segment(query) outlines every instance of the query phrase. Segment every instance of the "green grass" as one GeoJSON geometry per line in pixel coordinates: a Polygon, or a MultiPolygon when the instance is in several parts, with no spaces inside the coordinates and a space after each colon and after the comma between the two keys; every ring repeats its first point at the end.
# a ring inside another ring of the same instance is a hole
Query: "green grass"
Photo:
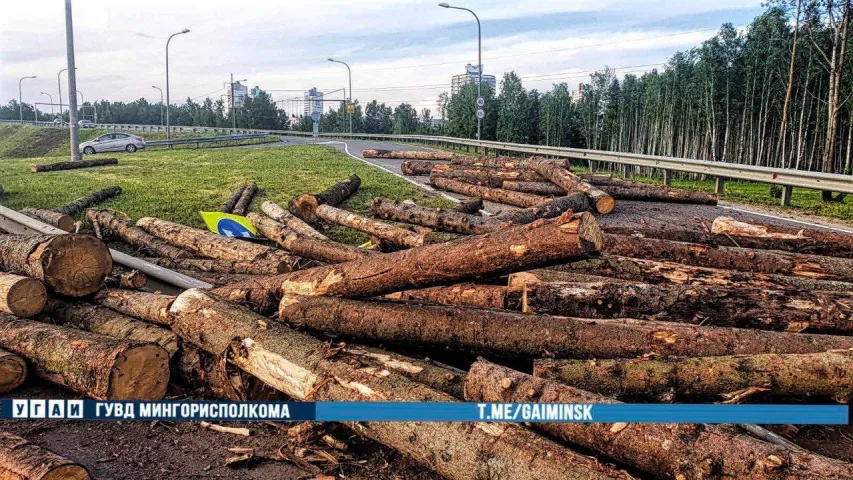
{"type": "MultiPolygon", "coordinates": [[[[5,192],[0,203],[14,209],[29,207],[52,209],[98,189],[119,184],[124,190],[123,194],[102,204],[103,208],[111,208],[125,213],[135,220],[144,216],[152,216],[202,228],[203,224],[198,211],[217,211],[234,190],[249,180],[255,180],[262,192],[252,204],[255,211],[265,199],[284,205],[295,195],[318,192],[355,172],[362,178],[361,189],[342,207],[357,212],[368,212],[372,199],[380,195],[399,200],[412,199],[423,206],[450,207],[449,201],[426,193],[407,182],[349,157],[333,148],[307,145],[276,148],[246,149],[212,149],[140,152],[132,155],[120,155],[118,166],[31,174],[29,168],[36,163],[48,163],[59,160],[55,158],[18,159],[0,159],[0,177],[5,192]]],[[[333,228],[329,233],[333,238],[350,243],[364,243],[367,237],[345,228],[333,228]]]]}

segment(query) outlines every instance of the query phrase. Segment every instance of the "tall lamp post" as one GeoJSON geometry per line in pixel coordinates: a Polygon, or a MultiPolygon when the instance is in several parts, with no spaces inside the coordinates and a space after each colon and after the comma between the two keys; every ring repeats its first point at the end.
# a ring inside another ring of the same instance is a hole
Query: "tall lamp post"
{"type": "MultiPolygon", "coordinates": [[[[235,81],[233,77],[233,73],[232,72],[231,77],[230,86],[230,101],[231,105],[232,127],[234,129],[236,129],[236,101],[234,93],[234,87],[235,81]]],[[[247,78],[242,80],[238,80],[235,82],[248,82],[247,78]]]]}
{"type": "Polygon", "coordinates": [[[168,38],[166,46],[166,132],[167,140],[170,139],[170,129],[169,108],[168,108],[170,100],[169,97],[169,45],[172,38],[178,35],[183,34],[189,33],[189,29],[184,29],[181,31],[173,34],[168,38]]]}
{"type": "Polygon", "coordinates": [[[22,93],[21,84],[23,80],[28,79],[34,79],[37,77],[35,76],[28,76],[26,77],[22,77],[19,81],[19,106],[20,120],[22,124],[23,122],[23,112],[22,93]]]}
{"type": "Polygon", "coordinates": [[[51,94],[45,92],[41,92],[39,93],[49,97],[49,100],[51,104],[51,117],[55,116],[54,115],[54,112],[52,96],[51,94]]]}
{"type": "MultiPolygon", "coordinates": [[[[467,11],[473,15],[477,21],[478,31],[478,83],[477,85],[478,99],[481,98],[482,70],[481,47],[481,25],[478,16],[471,10],[467,8],[455,6],[452,6],[446,3],[440,3],[439,6],[445,8],[463,10],[467,11]]],[[[477,121],[477,139],[481,140],[481,120],[478,116],[477,121]]]]}
{"type": "Polygon", "coordinates": [[[163,105],[164,100],[163,93],[162,89],[156,86],[152,86],[152,88],[157,89],[160,93],[160,97],[161,97],[160,101],[161,105],[160,111],[161,115],[160,124],[162,127],[163,123],[163,105]]]}
{"type": "Polygon", "coordinates": [[[59,107],[60,113],[59,111],[60,122],[64,121],[63,117],[62,106],[61,88],[61,84],[60,77],[62,72],[67,71],[67,67],[59,71],[57,75],[58,92],[59,96],[58,95],[59,101],[59,107]]]}
{"type": "Polygon", "coordinates": [[[347,98],[347,113],[349,117],[349,133],[352,134],[352,115],[349,111],[349,104],[351,103],[352,93],[351,70],[348,64],[345,62],[333,59],[333,58],[326,59],[331,62],[344,64],[347,67],[349,80],[349,95],[347,98]]]}

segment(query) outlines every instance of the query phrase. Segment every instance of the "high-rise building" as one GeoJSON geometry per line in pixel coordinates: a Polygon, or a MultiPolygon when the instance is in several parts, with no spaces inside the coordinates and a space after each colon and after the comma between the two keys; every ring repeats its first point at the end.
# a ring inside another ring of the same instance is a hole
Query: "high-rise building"
{"type": "Polygon", "coordinates": [[[248,87],[238,82],[233,82],[233,89],[230,83],[226,82],[225,84],[228,108],[241,108],[248,94],[248,87]],[[232,88],[233,90],[233,99],[232,96],[232,88]]]}
{"type": "MultiPolygon", "coordinates": [[[[455,95],[458,94],[462,87],[470,83],[476,84],[479,77],[479,68],[470,64],[466,64],[466,73],[453,76],[451,84],[451,95],[455,95]]],[[[494,92],[496,85],[496,79],[494,75],[482,75],[482,83],[491,87],[494,92]]]]}
{"type": "Polygon", "coordinates": [[[572,101],[576,102],[580,101],[583,95],[583,83],[579,83],[578,85],[578,89],[575,91],[571,92],[571,97],[572,101]]]}
{"type": "Polygon", "coordinates": [[[322,114],[323,110],[323,93],[318,91],[315,87],[306,92],[303,98],[304,110],[304,116],[311,116],[315,112],[322,114]]]}
{"type": "Polygon", "coordinates": [[[259,87],[260,86],[254,86],[250,91],[250,96],[252,97],[256,97],[260,94],[261,90],[259,87]]]}

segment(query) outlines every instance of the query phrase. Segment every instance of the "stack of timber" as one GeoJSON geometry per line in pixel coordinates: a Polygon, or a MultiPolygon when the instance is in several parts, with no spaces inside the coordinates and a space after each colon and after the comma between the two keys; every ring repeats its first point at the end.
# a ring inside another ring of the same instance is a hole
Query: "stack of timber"
{"type": "Polygon", "coordinates": [[[455,155],[449,152],[435,151],[413,151],[373,149],[366,149],[362,151],[362,158],[400,159],[415,160],[435,160],[442,161],[451,160],[455,155]]]}
{"type": "Polygon", "coordinates": [[[77,225],[73,216],[91,206],[121,194],[122,190],[121,187],[116,186],[94,192],[69,203],[52,210],[32,208],[25,208],[21,210],[21,213],[56,227],[67,232],[75,232],[77,225]]]}
{"type": "Polygon", "coordinates": [[[319,205],[328,205],[332,207],[338,207],[358,190],[361,184],[361,179],[355,173],[346,179],[336,183],[324,191],[316,194],[304,194],[291,199],[288,205],[288,210],[297,217],[307,222],[317,222],[315,211],[319,205]]]}

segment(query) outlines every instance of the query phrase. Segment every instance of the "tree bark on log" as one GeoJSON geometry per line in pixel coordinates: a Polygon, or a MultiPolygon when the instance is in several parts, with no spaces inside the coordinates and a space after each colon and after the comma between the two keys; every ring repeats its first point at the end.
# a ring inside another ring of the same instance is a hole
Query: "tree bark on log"
{"type": "Polygon", "coordinates": [[[169,377],[169,354],[156,344],[125,341],[76,329],[0,314],[0,346],[27,359],[35,374],[42,378],[97,400],[160,400],[165,395],[169,377]]]}
{"type": "Polygon", "coordinates": [[[587,361],[556,360],[535,360],[534,375],[610,396],[662,396],[673,398],[709,399],[752,388],[759,388],[774,396],[815,396],[832,398],[840,403],[847,403],[853,395],[853,350],[848,349],[806,354],[759,354],[755,355],[660,359],[622,359],[587,361]]]}
{"type": "Polygon", "coordinates": [[[76,228],[76,223],[73,217],[52,210],[48,210],[32,208],[24,208],[19,211],[23,214],[35,219],[40,220],[48,224],[70,233],[74,232],[76,228]]]}
{"type": "MultiPolygon", "coordinates": [[[[353,356],[342,350],[332,353],[321,341],[276,324],[248,310],[217,299],[204,291],[193,289],[182,293],[172,305],[173,327],[184,339],[215,355],[226,355],[227,359],[242,369],[297,400],[332,401],[454,401],[453,397],[414,382],[396,373],[378,374],[384,367],[380,362],[369,363],[370,358],[363,355],[353,356]]],[[[594,460],[578,455],[531,432],[515,426],[434,422],[369,422],[350,425],[359,433],[408,455],[447,478],[459,479],[508,478],[527,480],[546,478],[574,478],[578,479],[623,478],[625,474],[600,465],[594,460]]]]}
{"type": "Polygon", "coordinates": [[[483,208],[483,200],[480,198],[473,198],[471,199],[463,200],[450,209],[451,210],[462,213],[474,215],[479,213],[483,208]]]}
{"type": "Polygon", "coordinates": [[[393,150],[373,149],[366,149],[362,151],[362,158],[402,159],[413,160],[429,160],[442,161],[451,160],[455,156],[452,152],[434,151],[393,150]]]}
{"type": "Polygon", "coordinates": [[[797,332],[803,331],[849,335],[853,333],[853,296],[848,292],[804,292],[769,290],[745,286],[732,287],[636,283],[601,277],[584,277],[569,281],[525,284],[522,299],[522,311],[528,313],[573,316],[585,318],[656,318],[679,322],[797,332]]]}
{"type": "Polygon", "coordinates": [[[69,326],[82,330],[114,338],[136,342],[156,344],[165,350],[171,359],[179,349],[179,343],[177,335],[171,331],[143,321],[137,320],[108,308],[76,301],[67,301],[51,298],[46,303],[44,313],[58,325],[69,326]]]}
{"type": "Polygon", "coordinates": [[[352,174],[351,176],[333,185],[324,191],[316,194],[304,194],[291,199],[288,205],[288,210],[297,217],[307,222],[315,222],[316,220],[314,213],[318,206],[323,204],[335,207],[340,205],[357,191],[361,184],[361,179],[356,174],[352,174]]]}
{"type": "Polygon", "coordinates": [[[72,216],[92,206],[119,195],[123,192],[122,188],[118,186],[112,186],[92,193],[83,197],[79,198],[54,210],[60,213],[72,216]]]}
{"type": "Polygon", "coordinates": [[[47,296],[46,290],[43,284],[38,280],[28,277],[7,273],[0,272],[0,311],[20,317],[31,317],[41,312],[44,307],[47,296]]]}
{"type": "Polygon", "coordinates": [[[8,480],[88,480],[92,478],[85,466],[29,442],[23,438],[6,432],[0,432],[0,478],[8,480]]]}
{"type": "Polygon", "coordinates": [[[257,184],[253,181],[249,181],[246,187],[243,191],[238,201],[231,212],[236,215],[245,215],[249,208],[258,190],[257,184]]]}
{"type": "Polygon", "coordinates": [[[133,270],[118,274],[107,277],[105,285],[109,287],[138,290],[144,288],[147,284],[147,276],[137,270],[133,270]]]}
{"type": "Polygon", "coordinates": [[[597,212],[603,214],[607,214],[613,211],[614,205],[614,200],[612,196],[600,189],[589,184],[559,164],[540,158],[535,157],[528,162],[530,168],[560,187],[569,193],[581,192],[587,194],[590,198],[597,212]]]}
{"type": "Polygon", "coordinates": [[[364,249],[330,240],[320,240],[315,238],[302,236],[291,230],[279,222],[256,213],[250,213],[247,218],[265,237],[274,241],[283,248],[299,256],[328,263],[340,263],[368,257],[372,255],[378,255],[379,252],[364,249]]]}
{"type": "Polygon", "coordinates": [[[687,204],[718,205],[718,195],[712,193],[695,190],[674,188],[662,185],[642,184],[633,184],[625,181],[625,185],[601,185],[597,187],[617,200],[630,200],[654,202],[661,202],[687,204]]]}
{"type": "Polygon", "coordinates": [[[437,165],[436,163],[430,161],[416,160],[408,160],[402,162],[400,166],[402,174],[410,176],[427,175],[428,176],[433,167],[437,165]]]}
{"type": "Polygon", "coordinates": [[[429,174],[431,178],[438,177],[465,183],[493,188],[501,188],[504,182],[504,178],[493,174],[487,170],[472,170],[441,168],[434,168],[429,174]]]}
{"type": "Polygon", "coordinates": [[[234,210],[234,208],[241,197],[247,186],[243,185],[233,192],[231,196],[224,204],[220,211],[220,212],[225,213],[232,213],[234,210]]]}
{"type": "Polygon", "coordinates": [[[242,261],[235,261],[200,258],[185,258],[174,260],[166,258],[159,258],[152,257],[141,259],[150,263],[174,270],[193,271],[208,273],[235,274],[262,275],[273,275],[287,272],[287,268],[279,262],[261,262],[257,263],[242,261]]]}
{"type": "Polygon", "coordinates": [[[593,210],[593,206],[588,196],[582,193],[575,193],[561,197],[553,198],[539,205],[525,209],[503,212],[495,216],[494,220],[502,222],[508,222],[519,225],[531,223],[538,219],[554,218],[566,212],[571,211],[576,213],[585,212],[589,212],[593,210]]]}
{"type": "Polygon", "coordinates": [[[222,237],[205,231],[150,217],[143,217],[137,221],[137,226],[154,235],[174,245],[207,257],[238,262],[249,262],[266,263],[278,270],[291,271],[309,266],[314,262],[309,262],[297,256],[289,255],[284,251],[256,244],[235,238],[222,237]]]}
{"type": "MultiPolygon", "coordinates": [[[[676,479],[695,478],[727,478],[772,480],[803,479],[844,479],[853,476],[853,464],[831,459],[804,451],[795,451],[761,441],[723,426],[696,424],[661,424],[537,423],[535,428],[562,440],[588,448],[649,473],[658,478],[676,479]]],[[[471,368],[465,384],[466,400],[482,402],[557,403],[619,403],[612,399],[547,380],[530,376],[480,359],[471,368]]]]}
{"type": "Polygon", "coordinates": [[[441,286],[401,291],[385,295],[385,298],[398,301],[444,305],[482,308],[503,309],[508,307],[507,288],[503,286],[476,284],[471,283],[464,283],[447,286],[441,286]]]}
{"type": "Polygon", "coordinates": [[[216,286],[222,286],[230,284],[248,281],[258,278],[264,277],[264,275],[238,274],[214,272],[204,272],[196,270],[186,270],[178,268],[171,269],[176,272],[216,286]]]}
{"type": "Polygon", "coordinates": [[[649,354],[693,356],[703,356],[773,352],[782,353],[808,353],[853,346],[853,338],[840,336],[799,334],[742,329],[709,327],[665,322],[629,319],[597,320],[526,314],[495,310],[369,302],[328,297],[307,297],[288,294],[280,303],[279,320],[299,327],[408,345],[448,346],[467,351],[475,349],[512,357],[530,357],[547,356],[577,358],[622,358],[649,354]]]}
{"type": "Polygon", "coordinates": [[[545,196],[564,196],[568,193],[561,187],[552,183],[532,181],[521,181],[507,180],[502,182],[502,188],[508,190],[534,194],[545,196]]]}
{"type": "Polygon", "coordinates": [[[758,244],[765,242],[773,247],[768,248],[806,253],[813,253],[831,256],[853,257],[853,234],[847,234],[828,230],[785,227],[763,224],[742,222],[728,217],[717,217],[711,227],[711,235],[732,238],[739,244],[745,247],[752,246],[744,243],[754,242],[758,244]],[[788,245],[796,245],[797,249],[793,249],[788,245]]]}
{"type": "MultiPolygon", "coordinates": [[[[451,163],[455,165],[464,165],[468,166],[492,168],[513,169],[517,169],[532,168],[531,163],[534,157],[528,158],[506,157],[461,157],[457,156],[450,159],[451,163]]],[[[564,168],[568,168],[569,163],[567,159],[550,159],[547,161],[564,168]]]]}
{"type": "Polygon", "coordinates": [[[711,247],[704,245],[638,237],[609,234],[604,234],[604,244],[603,251],[616,255],[655,260],[666,260],[695,266],[725,269],[757,273],[789,275],[813,279],[848,281],[853,281],[853,259],[800,254],[777,251],[730,247],[711,247]]]}
{"type": "Polygon", "coordinates": [[[262,212],[271,218],[283,224],[298,234],[306,237],[315,238],[321,240],[328,240],[328,238],[316,230],[311,226],[288,211],[279,205],[269,201],[264,201],[261,207],[262,212]]]}
{"type": "Polygon", "coordinates": [[[434,243],[429,240],[432,234],[418,233],[408,230],[380,221],[368,218],[351,212],[326,205],[321,205],[314,211],[317,218],[333,224],[342,225],[367,234],[371,236],[398,246],[410,248],[422,246],[429,243],[434,243]]]}
{"type": "Polygon", "coordinates": [[[15,390],[26,380],[28,372],[28,368],[25,360],[20,356],[5,350],[0,350],[0,393],[6,393],[15,390]]]}
{"type": "Polygon", "coordinates": [[[176,260],[190,258],[189,253],[146,232],[142,229],[133,225],[129,219],[121,217],[111,210],[97,209],[88,209],[86,216],[87,220],[100,231],[101,235],[114,236],[134,247],[140,248],[167,259],[176,260]]]}
{"type": "Polygon", "coordinates": [[[175,296],[110,288],[99,291],[94,298],[94,302],[117,312],[136,318],[160,325],[169,326],[170,324],[168,313],[175,296]]]}
{"type": "Polygon", "coordinates": [[[28,276],[39,280],[58,293],[77,297],[89,295],[102,287],[105,279],[112,271],[112,259],[108,248],[99,240],[93,236],[72,234],[58,235],[22,235],[6,234],[0,236],[0,270],[28,276]]]}
{"type": "Polygon", "coordinates": [[[182,347],[176,362],[174,374],[179,377],[181,381],[194,390],[195,394],[211,398],[216,398],[234,401],[284,401],[286,397],[276,390],[268,386],[255,377],[244,372],[231,365],[222,357],[218,357],[192,346],[186,344],[182,347]]]}
{"type": "Polygon", "coordinates": [[[454,192],[473,197],[477,197],[494,202],[526,208],[538,205],[547,201],[548,199],[539,195],[535,195],[495,188],[484,187],[451,179],[438,175],[431,174],[430,181],[433,186],[439,189],[454,192]]]}
{"type": "Polygon", "coordinates": [[[35,165],[31,167],[31,172],[34,173],[55,171],[77,169],[111,165],[117,165],[119,161],[115,158],[100,158],[102,159],[82,160],[78,161],[62,162],[47,164],[35,165]]]}
{"type": "Polygon", "coordinates": [[[513,226],[510,222],[496,220],[492,217],[483,217],[450,210],[422,207],[415,204],[391,200],[381,197],[375,198],[371,207],[371,212],[377,217],[398,222],[420,225],[438,230],[463,234],[479,234],[497,231],[513,226]]]}

